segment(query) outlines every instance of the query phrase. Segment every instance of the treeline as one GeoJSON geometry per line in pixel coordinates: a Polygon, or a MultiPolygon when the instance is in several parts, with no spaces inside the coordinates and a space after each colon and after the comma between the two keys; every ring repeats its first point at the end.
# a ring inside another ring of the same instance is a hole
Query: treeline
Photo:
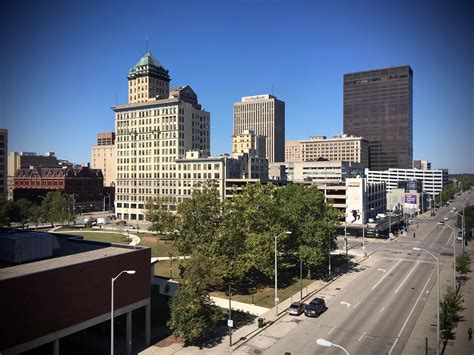
{"type": "Polygon", "coordinates": [[[10,200],[0,199],[0,226],[11,226],[17,224],[23,228],[28,224],[36,226],[43,223],[48,223],[52,224],[56,222],[62,223],[74,221],[73,199],[68,195],[58,190],[53,192],[49,192],[42,201],[41,205],[37,205],[26,199],[20,199],[14,202],[10,200]]]}

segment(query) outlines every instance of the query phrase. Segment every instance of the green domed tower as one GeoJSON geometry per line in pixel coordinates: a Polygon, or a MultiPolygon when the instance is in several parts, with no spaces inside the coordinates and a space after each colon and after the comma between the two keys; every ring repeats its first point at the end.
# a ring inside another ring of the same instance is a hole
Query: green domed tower
{"type": "Polygon", "coordinates": [[[138,62],[136,65],[131,68],[128,77],[128,93],[129,103],[134,103],[145,102],[159,98],[169,98],[169,86],[170,78],[169,73],[153,55],[149,50],[138,62]]]}

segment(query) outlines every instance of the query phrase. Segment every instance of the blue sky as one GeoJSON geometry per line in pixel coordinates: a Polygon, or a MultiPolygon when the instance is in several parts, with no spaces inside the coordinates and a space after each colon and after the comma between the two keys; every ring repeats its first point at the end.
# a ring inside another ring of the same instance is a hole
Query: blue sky
{"type": "Polygon", "coordinates": [[[286,102],[286,139],[304,139],[312,135],[330,135],[342,132],[342,82],[344,73],[380,67],[409,64],[414,70],[414,158],[431,160],[434,168],[449,168],[451,172],[474,172],[473,145],[474,119],[474,29],[474,10],[469,1],[268,1],[98,1],[3,1],[0,6],[0,75],[0,127],[9,128],[9,151],[55,151],[59,157],[80,163],[90,161],[90,149],[96,139],[96,133],[114,130],[112,106],[117,102],[126,103],[127,72],[145,52],[147,35],[150,50],[170,72],[172,86],[191,84],[204,108],[211,113],[211,149],[213,154],[231,152],[232,104],[244,96],[273,92],[280,99],[286,102]]]}

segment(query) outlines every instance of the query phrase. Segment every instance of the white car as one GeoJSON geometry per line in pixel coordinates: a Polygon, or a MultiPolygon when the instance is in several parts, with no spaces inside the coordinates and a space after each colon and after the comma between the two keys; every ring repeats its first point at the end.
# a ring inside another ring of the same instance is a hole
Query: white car
{"type": "Polygon", "coordinates": [[[443,219],[444,221],[448,221],[450,219],[448,217],[444,217],[443,219]]]}
{"type": "Polygon", "coordinates": [[[133,230],[135,229],[134,226],[130,225],[131,224],[127,224],[123,226],[124,230],[133,230]]]}

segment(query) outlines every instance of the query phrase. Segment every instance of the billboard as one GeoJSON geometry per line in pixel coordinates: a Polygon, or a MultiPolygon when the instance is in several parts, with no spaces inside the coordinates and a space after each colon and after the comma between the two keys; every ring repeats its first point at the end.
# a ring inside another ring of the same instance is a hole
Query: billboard
{"type": "Polygon", "coordinates": [[[416,195],[405,195],[405,204],[416,204],[416,195]]]}

